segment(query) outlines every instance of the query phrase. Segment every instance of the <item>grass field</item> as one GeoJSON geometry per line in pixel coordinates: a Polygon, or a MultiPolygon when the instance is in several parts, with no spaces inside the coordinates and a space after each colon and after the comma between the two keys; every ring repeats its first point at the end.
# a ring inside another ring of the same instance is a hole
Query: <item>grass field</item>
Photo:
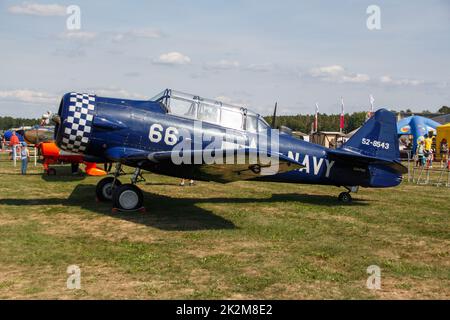
{"type": "Polygon", "coordinates": [[[147,182],[139,184],[144,191],[147,213],[112,214],[110,204],[96,203],[94,193],[97,177],[72,177],[64,170],[63,176],[47,177],[40,174],[41,168],[30,170],[30,175],[22,176],[3,155],[0,165],[0,298],[112,299],[125,298],[152,299],[166,298],[245,299],[353,299],[450,298],[450,189],[406,184],[392,189],[364,189],[354,196],[354,204],[342,206],[336,199],[340,189],[332,187],[246,182],[228,184],[200,183],[192,187],[179,187],[177,179],[150,174],[146,175],[147,182]],[[66,289],[67,267],[74,264],[81,268],[81,290],[66,289]],[[366,289],[367,269],[371,264],[381,267],[381,290],[366,289]]]}

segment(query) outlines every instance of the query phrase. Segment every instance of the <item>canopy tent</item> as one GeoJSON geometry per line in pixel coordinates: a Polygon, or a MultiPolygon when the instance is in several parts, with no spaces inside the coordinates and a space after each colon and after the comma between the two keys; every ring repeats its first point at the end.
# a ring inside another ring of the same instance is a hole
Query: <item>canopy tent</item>
{"type": "Polygon", "coordinates": [[[427,134],[431,131],[436,135],[436,128],[442,124],[435,121],[425,117],[419,116],[411,116],[400,120],[397,124],[397,131],[398,135],[413,135],[413,147],[412,151],[415,152],[417,145],[418,139],[422,137],[427,134]]]}
{"type": "Polygon", "coordinates": [[[447,123],[447,124],[437,127],[436,146],[436,153],[440,158],[440,144],[443,139],[446,139],[448,144],[450,141],[450,123],[447,123]]]}

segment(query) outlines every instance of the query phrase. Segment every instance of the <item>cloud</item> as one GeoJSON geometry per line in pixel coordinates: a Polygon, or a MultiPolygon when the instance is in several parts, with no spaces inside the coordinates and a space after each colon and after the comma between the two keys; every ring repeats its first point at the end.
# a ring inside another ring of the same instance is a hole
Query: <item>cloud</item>
{"type": "Polygon", "coordinates": [[[157,39],[162,37],[163,35],[161,31],[157,29],[152,29],[148,28],[146,29],[136,29],[123,32],[119,32],[114,34],[112,40],[115,42],[119,42],[132,40],[140,38],[145,39],[157,39]]]}
{"type": "Polygon", "coordinates": [[[61,33],[59,36],[60,39],[67,40],[85,41],[89,41],[95,39],[98,35],[94,32],[73,31],[68,31],[68,32],[61,33]]]}
{"type": "Polygon", "coordinates": [[[380,83],[384,85],[403,86],[418,86],[426,83],[422,80],[410,79],[394,79],[390,76],[388,75],[384,75],[379,78],[380,83]]]}
{"type": "Polygon", "coordinates": [[[312,77],[320,79],[326,81],[340,83],[365,83],[370,81],[370,76],[366,74],[348,72],[343,66],[337,65],[332,65],[311,69],[308,74],[312,77]]]}
{"type": "Polygon", "coordinates": [[[15,5],[8,8],[8,11],[13,14],[31,15],[38,16],[62,16],[66,15],[66,7],[61,5],[55,4],[43,4],[28,2],[24,2],[19,5],[15,5]]]}
{"type": "Polygon", "coordinates": [[[221,61],[213,62],[205,64],[204,68],[208,70],[226,70],[235,69],[239,68],[240,64],[238,61],[230,60],[219,60],[221,61]]]}
{"type": "Polygon", "coordinates": [[[184,65],[189,64],[191,63],[191,59],[189,57],[178,52],[168,52],[170,53],[161,54],[158,58],[153,60],[153,63],[157,64],[170,65],[184,65]]]}
{"type": "Polygon", "coordinates": [[[244,69],[248,71],[257,72],[268,72],[272,71],[274,67],[273,64],[267,63],[265,64],[251,64],[245,67],[244,69]]]}
{"type": "Polygon", "coordinates": [[[15,101],[36,104],[51,104],[53,105],[57,104],[60,97],[54,94],[39,91],[35,91],[26,89],[17,89],[19,90],[0,91],[0,99],[12,101],[15,101]]]}

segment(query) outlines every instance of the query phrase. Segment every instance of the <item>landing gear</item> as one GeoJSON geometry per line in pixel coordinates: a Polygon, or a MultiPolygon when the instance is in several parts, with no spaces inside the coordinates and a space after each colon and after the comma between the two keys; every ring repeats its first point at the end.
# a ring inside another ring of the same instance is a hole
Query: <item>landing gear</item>
{"type": "Polygon", "coordinates": [[[113,190],[119,186],[121,186],[121,184],[120,180],[119,180],[114,177],[107,177],[99,181],[96,187],[96,195],[98,200],[102,202],[109,201],[111,201],[113,197],[113,190]]]}
{"type": "Polygon", "coordinates": [[[141,169],[137,167],[131,179],[131,183],[117,186],[113,188],[112,195],[113,207],[115,211],[134,211],[143,209],[143,193],[136,185],[137,182],[145,181],[141,173],[141,169]]]}
{"type": "Polygon", "coordinates": [[[107,177],[99,181],[96,187],[96,192],[97,200],[103,202],[107,201],[111,201],[113,197],[113,193],[114,189],[122,184],[118,178],[121,175],[125,173],[122,170],[121,165],[119,162],[116,166],[115,170],[114,175],[113,177],[107,177]]]}
{"type": "Polygon", "coordinates": [[[352,198],[350,194],[350,192],[342,192],[341,194],[340,192],[338,199],[343,203],[350,203],[352,202],[352,198]]]}
{"type": "Polygon", "coordinates": [[[142,208],[143,202],[143,194],[141,190],[137,186],[133,184],[124,184],[114,189],[113,198],[113,207],[119,210],[128,211],[133,211],[142,208]]]}
{"type": "Polygon", "coordinates": [[[359,187],[357,186],[353,186],[349,187],[347,186],[345,187],[348,191],[347,192],[343,192],[339,194],[338,198],[340,202],[345,203],[350,203],[352,202],[352,198],[350,193],[353,192],[355,193],[358,192],[359,187]]]}

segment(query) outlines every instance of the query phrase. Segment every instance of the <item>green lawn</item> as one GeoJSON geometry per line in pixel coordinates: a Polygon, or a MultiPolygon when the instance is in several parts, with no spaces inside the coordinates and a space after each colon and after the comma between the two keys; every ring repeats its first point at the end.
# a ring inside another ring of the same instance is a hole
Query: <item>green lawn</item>
{"type": "Polygon", "coordinates": [[[140,183],[145,195],[146,213],[112,213],[110,204],[96,203],[94,193],[97,177],[71,177],[66,167],[57,177],[42,176],[40,167],[31,169],[29,175],[23,177],[2,154],[0,165],[0,298],[55,298],[59,299],[122,298],[157,299],[161,298],[290,299],[309,298],[330,299],[450,298],[450,188],[406,184],[392,189],[363,189],[355,195],[353,205],[342,205],[336,200],[340,189],[332,187],[248,182],[222,184],[201,182],[192,187],[179,187],[177,179],[150,174],[145,175],[147,182],[140,183]],[[81,290],[66,289],[67,267],[74,264],[81,268],[81,290]],[[367,269],[371,264],[381,267],[381,290],[366,289],[367,269]]]}

